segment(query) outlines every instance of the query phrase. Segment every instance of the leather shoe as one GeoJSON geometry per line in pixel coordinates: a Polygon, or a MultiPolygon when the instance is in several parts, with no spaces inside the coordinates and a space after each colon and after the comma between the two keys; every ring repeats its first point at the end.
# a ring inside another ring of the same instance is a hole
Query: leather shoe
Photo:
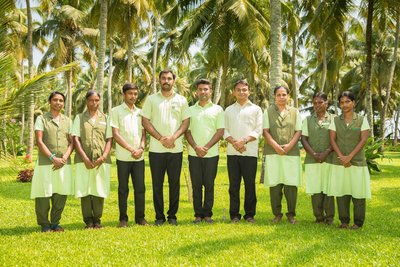
{"type": "Polygon", "coordinates": [[[64,232],[64,229],[59,225],[52,225],[51,228],[54,232],[64,232]]]}
{"type": "Polygon", "coordinates": [[[237,223],[241,220],[237,217],[235,217],[231,219],[231,223],[237,223]]]}
{"type": "Polygon", "coordinates": [[[45,233],[52,232],[54,231],[48,226],[44,226],[46,227],[42,227],[41,232],[45,233]]]}
{"type": "Polygon", "coordinates": [[[128,227],[128,222],[124,220],[120,221],[120,222],[118,226],[118,228],[124,228],[128,227]]]}
{"type": "Polygon", "coordinates": [[[165,220],[160,219],[156,219],[158,220],[155,220],[155,225],[158,226],[162,226],[164,224],[165,220]]]}
{"type": "Polygon", "coordinates": [[[95,229],[101,229],[104,227],[99,223],[95,223],[93,227],[95,229]]]}
{"type": "Polygon", "coordinates": [[[355,224],[350,228],[353,230],[357,230],[361,228],[361,227],[355,224]]]}
{"type": "Polygon", "coordinates": [[[256,223],[256,220],[252,217],[249,217],[245,220],[249,223],[254,224],[256,223]]]}
{"type": "Polygon", "coordinates": [[[170,225],[177,226],[177,220],[172,218],[171,218],[167,220],[169,221],[168,222],[170,225]]]}
{"type": "Polygon", "coordinates": [[[295,225],[293,224],[297,224],[297,221],[294,216],[287,216],[287,218],[289,222],[289,223],[295,225]]]}
{"type": "Polygon", "coordinates": [[[342,224],[338,227],[341,229],[346,229],[350,226],[349,225],[345,223],[340,223],[342,224]]]}
{"type": "Polygon", "coordinates": [[[273,218],[272,223],[275,224],[281,221],[282,217],[282,215],[277,215],[273,218]]]}
{"type": "Polygon", "coordinates": [[[201,223],[202,219],[201,217],[195,217],[195,220],[193,222],[194,224],[198,224],[201,223]]]}
{"type": "Polygon", "coordinates": [[[136,223],[139,225],[143,226],[147,226],[150,224],[144,219],[143,219],[138,222],[136,223]]]}
{"type": "Polygon", "coordinates": [[[93,223],[88,223],[87,225],[86,223],[85,229],[88,230],[93,228],[94,227],[93,223]]]}
{"type": "Polygon", "coordinates": [[[214,221],[211,217],[204,217],[204,221],[207,223],[211,224],[215,222],[214,221]]]}

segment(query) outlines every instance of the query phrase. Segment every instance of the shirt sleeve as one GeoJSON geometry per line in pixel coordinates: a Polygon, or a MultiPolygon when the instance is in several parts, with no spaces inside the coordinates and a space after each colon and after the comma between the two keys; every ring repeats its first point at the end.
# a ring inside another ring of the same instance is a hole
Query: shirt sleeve
{"type": "Polygon", "coordinates": [[[119,128],[118,111],[115,109],[117,108],[113,109],[112,110],[110,116],[110,127],[114,128],[119,129],[119,128]]]}
{"type": "Polygon", "coordinates": [[[147,101],[145,101],[140,113],[141,116],[146,118],[150,120],[151,120],[152,111],[151,104],[151,96],[148,96],[146,100],[147,101]]]}
{"type": "Polygon", "coordinates": [[[269,120],[267,108],[264,112],[263,119],[263,129],[269,129],[270,125],[269,127],[269,120]]]}
{"type": "Polygon", "coordinates": [[[224,123],[225,127],[224,134],[224,139],[229,138],[227,137],[231,136],[230,132],[228,131],[230,130],[229,119],[228,115],[229,113],[229,108],[225,110],[224,115],[224,123]]]}
{"type": "Polygon", "coordinates": [[[182,121],[187,119],[191,117],[191,114],[189,108],[188,103],[186,99],[184,99],[184,102],[182,106],[182,121]]]}
{"type": "Polygon", "coordinates": [[[258,139],[262,133],[263,129],[263,116],[261,108],[257,107],[256,119],[253,131],[252,130],[249,134],[249,136],[255,137],[254,138],[258,139]]]}
{"type": "Polygon", "coordinates": [[[113,137],[112,133],[111,122],[111,118],[109,115],[107,118],[106,133],[106,139],[112,138],[113,137]]]}
{"type": "Polygon", "coordinates": [[[72,133],[72,130],[73,126],[72,119],[68,118],[69,120],[69,127],[68,132],[71,136],[72,133]]]}
{"type": "Polygon", "coordinates": [[[298,110],[296,110],[296,120],[295,131],[301,131],[302,129],[302,123],[300,114],[298,110]]]}
{"type": "Polygon", "coordinates": [[[362,131],[370,130],[370,127],[366,116],[365,118],[364,116],[361,128],[361,132],[362,131]]]}
{"type": "Polygon", "coordinates": [[[74,136],[80,137],[80,117],[78,114],[75,118],[75,119],[73,123],[71,135],[74,136]]]}
{"type": "Polygon", "coordinates": [[[332,119],[330,125],[329,126],[329,130],[336,131],[336,127],[335,124],[334,119],[332,119]]]}
{"type": "Polygon", "coordinates": [[[303,120],[302,129],[302,135],[307,136],[308,136],[308,119],[307,117],[303,120]]]}
{"type": "Polygon", "coordinates": [[[43,116],[41,115],[37,117],[35,124],[35,131],[44,131],[43,118],[43,116]]]}
{"type": "Polygon", "coordinates": [[[224,112],[222,108],[221,107],[217,117],[217,127],[215,128],[219,129],[223,129],[225,126],[225,119],[224,112]]]}

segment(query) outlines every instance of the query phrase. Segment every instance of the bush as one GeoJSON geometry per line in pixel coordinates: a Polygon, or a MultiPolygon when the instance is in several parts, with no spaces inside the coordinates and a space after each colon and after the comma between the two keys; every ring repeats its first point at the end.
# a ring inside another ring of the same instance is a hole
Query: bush
{"type": "Polygon", "coordinates": [[[33,175],[34,173],[34,169],[27,169],[20,171],[17,176],[17,180],[21,182],[31,182],[32,180],[33,175]]]}
{"type": "Polygon", "coordinates": [[[370,174],[372,170],[377,172],[381,172],[381,170],[379,164],[379,163],[375,160],[379,158],[381,159],[386,158],[382,149],[381,148],[383,144],[383,141],[379,139],[375,140],[371,137],[369,137],[365,146],[365,155],[368,168],[370,174]]]}

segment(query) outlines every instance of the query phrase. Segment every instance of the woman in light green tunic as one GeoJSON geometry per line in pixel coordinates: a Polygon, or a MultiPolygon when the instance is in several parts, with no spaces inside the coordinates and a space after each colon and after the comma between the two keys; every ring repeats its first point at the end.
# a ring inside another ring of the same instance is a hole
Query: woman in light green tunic
{"type": "Polygon", "coordinates": [[[101,219],[103,211],[104,202],[104,198],[108,197],[110,189],[110,168],[111,166],[110,153],[112,141],[112,133],[106,115],[99,111],[100,95],[95,91],[89,90],[86,95],[86,100],[87,110],[75,117],[72,133],[76,150],[75,161],[76,178],[75,185],[75,196],[81,199],[81,204],[83,219],[86,225],[85,229],[101,228],[101,219]]]}
{"type": "Polygon", "coordinates": [[[296,224],[297,222],[295,218],[296,214],[297,188],[301,183],[301,177],[302,171],[301,166],[300,153],[298,145],[298,141],[301,135],[301,119],[298,110],[292,107],[287,106],[289,91],[286,87],[279,86],[274,89],[275,103],[264,112],[263,125],[263,133],[267,144],[265,152],[266,153],[265,162],[265,185],[270,187],[270,196],[272,211],[275,217],[271,222],[276,223],[282,219],[282,203],[281,205],[284,190],[288,211],[286,215],[290,224],[296,224]]]}
{"type": "Polygon", "coordinates": [[[312,102],[314,112],[303,121],[302,130],[302,143],[307,153],[304,161],[305,165],[306,194],[311,194],[313,212],[317,223],[322,223],[324,222],[330,225],[333,224],[334,212],[334,197],[326,195],[327,184],[329,173],[329,163],[331,162],[332,150],[330,143],[329,130],[329,126],[334,117],[333,115],[327,112],[328,104],[327,95],[321,91],[314,94],[312,102]]]}
{"type": "Polygon", "coordinates": [[[370,128],[365,117],[359,115],[354,112],[355,100],[354,93],[347,91],[343,91],[338,98],[342,114],[334,119],[330,125],[330,142],[334,150],[332,158],[331,170],[328,183],[327,194],[332,196],[336,196],[339,216],[341,223],[340,228],[348,228],[350,221],[350,201],[353,201],[354,211],[354,224],[351,229],[358,229],[364,225],[366,205],[366,198],[371,198],[370,185],[370,177],[365,157],[364,146],[368,138],[370,128]]]}
{"type": "Polygon", "coordinates": [[[70,135],[71,121],[68,117],[64,116],[61,111],[64,106],[65,96],[59,92],[52,92],[48,100],[50,107],[50,111],[36,119],[35,126],[36,141],[39,149],[38,159],[35,166],[34,175],[32,181],[31,198],[35,200],[35,208],[37,219],[37,223],[41,226],[42,232],[48,232],[55,231],[60,232],[65,231],[59,224],[63,210],[65,206],[67,195],[72,195],[74,186],[71,171],[70,159],[69,157],[73,149],[73,143],[70,135]],[[50,201],[52,205],[50,210],[50,201]],[[50,221],[49,218],[49,210],[50,212],[50,221]]]}

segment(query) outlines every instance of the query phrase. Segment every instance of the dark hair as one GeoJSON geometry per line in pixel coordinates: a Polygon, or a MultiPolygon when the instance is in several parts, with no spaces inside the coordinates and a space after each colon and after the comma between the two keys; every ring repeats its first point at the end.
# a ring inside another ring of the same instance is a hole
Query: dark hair
{"type": "Polygon", "coordinates": [[[282,88],[285,89],[287,94],[289,95],[290,94],[290,90],[286,87],[281,85],[277,86],[276,86],[273,91],[275,96],[275,93],[276,95],[277,90],[282,88]]]}
{"type": "Polygon", "coordinates": [[[209,85],[209,88],[212,89],[212,86],[210,81],[206,79],[200,79],[196,81],[195,84],[196,89],[200,84],[209,85]]]}
{"type": "Polygon", "coordinates": [[[173,77],[173,81],[174,80],[176,79],[176,75],[171,71],[173,70],[166,69],[164,70],[162,70],[159,74],[159,80],[161,78],[162,74],[164,74],[171,73],[173,77]]]}
{"type": "Polygon", "coordinates": [[[136,84],[130,83],[125,83],[122,88],[123,93],[124,93],[129,90],[139,90],[138,86],[136,84]]]}
{"type": "Polygon", "coordinates": [[[90,90],[86,93],[85,98],[86,100],[90,97],[95,94],[100,98],[101,98],[100,94],[96,91],[94,90],[90,90]]]}
{"type": "Polygon", "coordinates": [[[247,81],[243,79],[239,79],[241,80],[236,81],[233,87],[234,88],[236,88],[237,85],[240,84],[244,85],[250,88],[250,87],[247,81]]]}
{"type": "Polygon", "coordinates": [[[322,100],[328,101],[328,99],[327,94],[321,91],[317,92],[315,92],[312,98],[313,99],[317,97],[324,99],[322,100]]]}
{"type": "Polygon", "coordinates": [[[348,97],[351,101],[355,101],[355,95],[350,91],[344,91],[338,96],[338,100],[340,103],[341,98],[344,97],[348,97]]]}
{"type": "Polygon", "coordinates": [[[50,100],[56,95],[60,95],[62,96],[64,101],[65,101],[65,97],[66,98],[64,94],[58,91],[55,91],[51,93],[48,99],[48,101],[52,101],[50,100]]]}

